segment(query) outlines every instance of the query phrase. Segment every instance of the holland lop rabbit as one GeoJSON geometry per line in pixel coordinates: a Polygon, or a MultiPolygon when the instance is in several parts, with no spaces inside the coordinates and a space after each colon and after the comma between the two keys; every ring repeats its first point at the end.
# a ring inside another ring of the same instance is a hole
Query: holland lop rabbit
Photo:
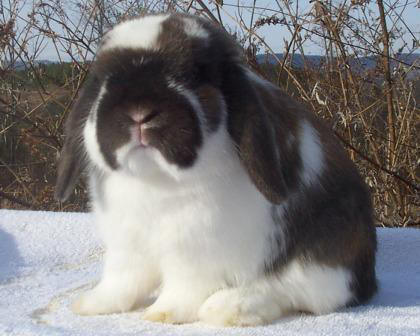
{"type": "Polygon", "coordinates": [[[122,312],[141,307],[158,288],[158,298],[144,312],[143,319],[171,323],[185,323],[199,320],[216,325],[252,326],[269,323],[289,313],[300,311],[322,314],[367,301],[376,291],[375,262],[376,238],[369,193],[355,167],[326,127],[310,113],[278,88],[256,75],[245,66],[241,50],[229,35],[211,22],[194,16],[179,14],[160,14],[136,18],[117,25],[104,36],[90,73],[66,123],[66,138],[59,162],[56,197],[63,201],[69,197],[81,173],[87,169],[93,210],[98,228],[106,247],[102,279],[97,286],[77,299],[72,306],[73,312],[84,315],[122,312]]]}

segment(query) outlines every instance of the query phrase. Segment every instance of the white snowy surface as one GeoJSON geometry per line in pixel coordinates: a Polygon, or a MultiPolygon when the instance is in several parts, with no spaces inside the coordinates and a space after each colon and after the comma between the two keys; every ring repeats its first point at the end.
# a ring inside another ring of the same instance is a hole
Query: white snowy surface
{"type": "Polygon", "coordinates": [[[160,336],[195,335],[233,335],[254,336],[277,335],[281,336],[296,335],[391,335],[420,335],[420,230],[410,229],[378,229],[379,244],[377,270],[380,287],[379,292],[369,304],[322,316],[299,315],[285,318],[269,326],[253,328],[217,328],[198,323],[174,326],[148,322],[141,320],[141,311],[104,316],[82,317],[74,315],[69,309],[69,302],[82,291],[90,287],[100,276],[102,249],[96,235],[91,216],[86,214],[20,211],[0,210],[0,335],[30,336],[35,335],[81,335],[85,336],[142,335],[160,336]]]}

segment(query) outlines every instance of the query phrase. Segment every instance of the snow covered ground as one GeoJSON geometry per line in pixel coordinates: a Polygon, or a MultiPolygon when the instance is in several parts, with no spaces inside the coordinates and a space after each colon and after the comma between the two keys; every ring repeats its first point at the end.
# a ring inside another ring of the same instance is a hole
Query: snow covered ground
{"type": "Polygon", "coordinates": [[[93,335],[97,336],[130,335],[172,336],[181,335],[232,335],[254,336],[277,335],[281,336],[296,335],[385,335],[396,336],[420,335],[420,230],[408,229],[378,229],[379,245],[377,269],[380,286],[379,294],[367,305],[323,316],[302,315],[285,318],[270,326],[254,328],[218,328],[206,326],[200,323],[178,326],[158,324],[141,320],[141,312],[90,317],[75,316],[69,309],[69,302],[82,291],[88,288],[99,278],[102,249],[96,237],[90,214],[79,214],[0,210],[0,335],[30,336],[35,335],[93,335]]]}

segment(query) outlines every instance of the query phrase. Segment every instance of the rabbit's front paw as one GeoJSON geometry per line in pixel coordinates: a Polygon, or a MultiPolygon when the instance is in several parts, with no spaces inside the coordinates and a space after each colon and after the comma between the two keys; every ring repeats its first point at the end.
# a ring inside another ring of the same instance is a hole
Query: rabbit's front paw
{"type": "Polygon", "coordinates": [[[180,324],[193,322],[197,320],[196,312],[195,312],[190,309],[185,309],[185,307],[179,306],[181,307],[162,306],[154,304],[147,309],[143,315],[143,319],[148,321],[164,323],[175,324],[180,324]]]}
{"type": "Polygon", "coordinates": [[[161,294],[154,304],[147,308],[143,316],[143,319],[154,322],[177,324],[190,323],[198,320],[197,314],[200,306],[204,300],[200,294],[194,295],[177,295],[178,296],[170,295],[166,292],[161,294]]]}
{"type": "Polygon", "coordinates": [[[252,299],[245,297],[241,297],[241,293],[235,289],[230,290],[220,290],[207,299],[200,309],[198,314],[201,321],[209,324],[221,326],[255,326],[263,324],[265,322],[260,314],[254,309],[252,299]]]}
{"type": "Polygon", "coordinates": [[[176,321],[174,312],[168,311],[161,311],[150,309],[152,310],[146,310],[146,311],[143,316],[143,319],[146,320],[153,322],[168,323],[174,324],[177,323],[183,323],[180,321],[176,321]]]}
{"type": "Polygon", "coordinates": [[[71,308],[72,312],[79,315],[94,315],[105,314],[118,313],[128,311],[132,308],[133,304],[132,300],[128,300],[123,298],[118,298],[115,296],[110,296],[105,293],[97,288],[86,292],[85,292],[72,303],[71,308]]]}
{"type": "Polygon", "coordinates": [[[71,305],[71,309],[73,313],[80,315],[90,315],[103,314],[108,312],[100,301],[100,298],[95,295],[94,290],[92,290],[84,293],[75,300],[71,305]]]}

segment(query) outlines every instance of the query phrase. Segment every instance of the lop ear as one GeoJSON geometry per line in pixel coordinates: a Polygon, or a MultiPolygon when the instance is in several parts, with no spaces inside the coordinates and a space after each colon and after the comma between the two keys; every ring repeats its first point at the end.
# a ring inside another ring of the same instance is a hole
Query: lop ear
{"type": "Polygon", "coordinates": [[[237,148],[240,159],[257,189],[271,202],[277,204],[281,203],[296,185],[296,176],[300,162],[299,153],[285,145],[286,139],[292,133],[290,120],[283,120],[285,113],[281,113],[280,109],[288,107],[276,106],[280,103],[273,97],[273,92],[267,91],[275,88],[256,82],[260,79],[255,79],[242,65],[231,65],[224,70],[223,90],[228,108],[228,130],[237,148]]]}
{"type": "Polygon", "coordinates": [[[73,141],[68,141],[66,140],[59,158],[58,167],[58,172],[55,189],[55,199],[60,201],[64,201],[68,199],[72,192],[83,170],[84,166],[80,145],[78,145],[73,141]]]}
{"type": "Polygon", "coordinates": [[[87,78],[87,79],[79,95],[70,112],[65,125],[65,141],[58,162],[58,171],[55,189],[55,198],[60,201],[65,201],[71,194],[81,174],[85,168],[86,163],[83,145],[83,128],[88,117],[91,109],[99,93],[100,86],[99,81],[94,75],[87,78]]]}

